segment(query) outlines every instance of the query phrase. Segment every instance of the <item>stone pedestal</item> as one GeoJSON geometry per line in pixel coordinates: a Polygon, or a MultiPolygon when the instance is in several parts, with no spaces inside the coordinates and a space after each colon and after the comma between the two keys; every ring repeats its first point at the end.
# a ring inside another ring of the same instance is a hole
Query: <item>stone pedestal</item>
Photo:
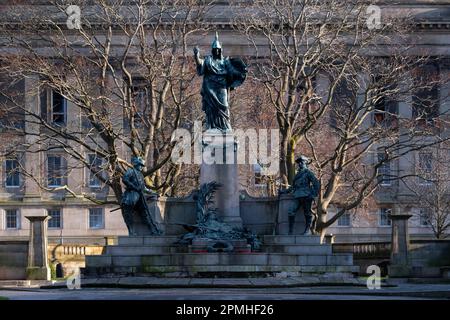
{"type": "Polygon", "coordinates": [[[25,216],[30,222],[30,227],[29,250],[28,254],[27,277],[28,280],[51,280],[51,274],[48,262],[47,244],[47,221],[51,218],[47,216],[25,216]]]}
{"type": "MultiPolygon", "coordinates": [[[[277,220],[276,235],[288,235],[289,227],[288,216],[288,212],[296,207],[296,201],[291,194],[282,194],[279,198],[278,213],[277,220]]],[[[296,212],[294,228],[292,235],[299,235],[303,234],[305,226],[305,217],[303,212],[301,208],[296,212]]]]}
{"type": "MultiPolygon", "coordinates": [[[[163,218],[162,218],[160,209],[157,200],[153,197],[149,196],[147,199],[147,203],[150,210],[151,216],[153,220],[159,227],[164,233],[164,227],[163,218]]],[[[133,215],[134,227],[137,236],[146,236],[151,235],[150,230],[144,221],[142,214],[135,211],[133,215]]]]}
{"type": "Polygon", "coordinates": [[[239,202],[239,189],[238,176],[237,153],[237,144],[233,133],[210,132],[206,131],[203,135],[202,146],[202,163],[200,169],[200,184],[208,183],[214,181],[221,183],[221,188],[215,193],[214,200],[215,207],[217,207],[219,216],[224,222],[235,227],[242,227],[242,220],[240,215],[239,202]]]}
{"type": "Polygon", "coordinates": [[[390,277],[408,277],[411,273],[411,268],[409,262],[408,256],[409,246],[409,240],[408,219],[413,215],[407,214],[393,214],[389,216],[392,222],[392,233],[391,248],[390,265],[388,268],[388,273],[390,277]]]}

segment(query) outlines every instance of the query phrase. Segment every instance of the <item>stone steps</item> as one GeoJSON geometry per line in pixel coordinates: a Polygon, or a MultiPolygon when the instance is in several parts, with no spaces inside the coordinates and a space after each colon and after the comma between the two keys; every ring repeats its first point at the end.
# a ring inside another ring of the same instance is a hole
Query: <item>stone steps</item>
{"type": "MultiPolygon", "coordinates": [[[[129,245],[107,246],[105,253],[113,255],[144,255],[176,253],[188,253],[190,249],[186,246],[165,244],[129,245]]],[[[297,245],[284,245],[279,244],[275,245],[261,245],[261,252],[270,253],[283,253],[307,255],[311,255],[332,254],[332,249],[331,245],[319,245],[315,244],[297,245]]]]}
{"type": "Polygon", "coordinates": [[[120,246],[133,245],[137,246],[146,245],[172,245],[181,237],[175,236],[129,236],[131,237],[125,236],[121,236],[119,237],[118,238],[118,245],[120,246]]]}
{"type": "MultiPolygon", "coordinates": [[[[261,238],[264,244],[271,245],[292,245],[296,244],[307,245],[321,245],[320,240],[320,236],[311,235],[309,236],[291,236],[275,235],[277,236],[270,235],[266,235],[261,238]]],[[[173,245],[180,237],[176,236],[119,236],[118,239],[118,245],[173,245]]]]}
{"type": "Polygon", "coordinates": [[[83,269],[83,274],[88,277],[95,276],[124,275],[140,275],[165,276],[170,277],[174,276],[181,277],[191,277],[211,275],[216,275],[220,276],[224,275],[245,276],[251,275],[256,276],[266,276],[284,272],[291,273],[296,273],[299,275],[311,274],[309,275],[326,274],[338,274],[350,277],[359,271],[359,266],[341,266],[337,265],[329,266],[316,265],[306,266],[287,266],[239,265],[217,265],[213,266],[162,266],[128,267],[113,266],[107,267],[98,267],[90,266],[83,269]]]}
{"type": "Polygon", "coordinates": [[[129,245],[127,246],[122,245],[118,246],[107,246],[106,249],[105,254],[110,255],[149,255],[158,254],[179,253],[187,253],[189,249],[185,246],[181,246],[159,245],[133,246],[129,245]]]}
{"type": "Polygon", "coordinates": [[[216,266],[239,265],[247,266],[251,265],[260,266],[276,266],[280,265],[287,266],[297,266],[320,265],[328,266],[333,265],[345,265],[349,266],[353,265],[352,254],[318,255],[310,255],[304,256],[300,255],[282,254],[255,253],[247,254],[209,253],[199,254],[178,254],[142,255],[114,255],[86,256],[86,266],[101,267],[116,266],[125,267],[160,266],[216,266]]]}
{"type": "Polygon", "coordinates": [[[316,255],[320,254],[331,255],[332,253],[332,249],[331,245],[313,245],[309,244],[305,245],[280,245],[265,245],[261,246],[261,251],[265,252],[276,253],[284,253],[302,255],[316,255]]]}
{"type": "Polygon", "coordinates": [[[262,237],[263,243],[267,245],[292,245],[296,244],[307,245],[321,245],[320,238],[320,236],[310,235],[306,236],[298,235],[294,236],[282,235],[266,235],[262,237]]]}
{"type": "Polygon", "coordinates": [[[225,275],[248,276],[265,276],[282,272],[292,272],[300,275],[304,273],[344,273],[349,276],[358,271],[358,267],[353,265],[353,254],[333,254],[331,244],[320,244],[320,236],[262,236],[263,244],[260,252],[242,253],[237,252],[229,253],[190,252],[189,247],[175,244],[179,237],[175,236],[136,236],[134,237],[119,237],[118,245],[106,247],[105,254],[96,256],[86,256],[86,267],[83,272],[87,276],[101,276],[117,274],[130,274],[134,275],[139,273],[166,277],[170,276],[191,277],[216,276],[221,277],[225,275]]]}

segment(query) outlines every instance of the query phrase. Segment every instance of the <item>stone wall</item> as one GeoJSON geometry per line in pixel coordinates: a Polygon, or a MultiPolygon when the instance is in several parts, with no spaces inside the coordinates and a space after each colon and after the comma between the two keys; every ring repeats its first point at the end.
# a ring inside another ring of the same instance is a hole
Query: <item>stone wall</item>
{"type": "MultiPolygon", "coordinates": [[[[450,266],[450,240],[423,240],[412,240],[410,241],[408,258],[413,277],[437,277],[441,276],[441,267],[450,266]]],[[[386,267],[390,261],[390,251],[391,242],[373,242],[351,243],[333,243],[333,252],[338,253],[352,253],[354,258],[354,264],[360,266],[360,273],[365,275],[368,265],[379,265],[382,269],[382,276],[386,275],[386,267]]]]}
{"type": "Polygon", "coordinates": [[[26,271],[28,260],[28,241],[0,241],[0,280],[22,280],[26,279],[26,271]]]}
{"type": "Polygon", "coordinates": [[[241,194],[240,205],[240,213],[243,220],[243,225],[254,232],[259,235],[270,235],[274,234],[278,216],[278,203],[277,198],[271,197],[253,197],[245,192],[241,194]]]}
{"type": "Polygon", "coordinates": [[[441,276],[441,267],[450,266],[450,240],[415,240],[410,243],[409,259],[412,267],[412,272],[414,276],[421,277],[436,277],[441,276]]]}
{"type": "MultiPolygon", "coordinates": [[[[240,214],[243,221],[243,226],[259,235],[264,235],[283,234],[283,230],[287,232],[287,212],[279,212],[279,202],[277,197],[253,197],[243,191],[240,196],[240,214]],[[277,231],[277,226],[280,227],[277,231]]],[[[192,194],[184,198],[160,198],[158,206],[161,218],[165,223],[165,231],[166,235],[180,235],[186,232],[182,225],[185,224],[196,224],[196,204],[192,194]]],[[[302,233],[304,226],[304,220],[302,212],[297,212],[296,225],[293,233],[302,233]]],[[[288,206],[295,206],[290,196],[284,196],[288,206]]]]}
{"type": "MultiPolygon", "coordinates": [[[[240,201],[240,213],[243,221],[243,225],[258,234],[264,234],[269,235],[273,234],[277,217],[278,207],[277,198],[254,198],[246,193],[242,193],[240,201]]],[[[196,224],[196,204],[193,198],[194,193],[184,198],[167,198],[161,197],[159,200],[159,209],[162,220],[165,222],[165,229],[166,235],[180,235],[186,232],[182,224],[196,224]]]]}

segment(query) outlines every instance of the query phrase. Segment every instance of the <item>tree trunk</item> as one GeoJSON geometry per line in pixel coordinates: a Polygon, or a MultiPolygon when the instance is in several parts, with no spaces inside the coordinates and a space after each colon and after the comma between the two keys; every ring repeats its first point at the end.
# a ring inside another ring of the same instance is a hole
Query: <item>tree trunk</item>
{"type": "Polygon", "coordinates": [[[326,232],[326,214],[321,213],[317,212],[317,217],[318,221],[317,221],[315,230],[320,236],[321,243],[323,243],[326,232]]]}
{"type": "Polygon", "coordinates": [[[295,175],[295,141],[294,139],[289,137],[287,145],[286,161],[287,175],[288,181],[290,185],[292,185],[295,175]]]}
{"type": "Polygon", "coordinates": [[[280,168],[280,175],[281,181],[283,188],[287,188],[289,184],[288,175],[287,163],[288,145],[288,138],[286,133],[282,130],[280,130],[281,135],[280,160],[279,166],[280,168]]]}

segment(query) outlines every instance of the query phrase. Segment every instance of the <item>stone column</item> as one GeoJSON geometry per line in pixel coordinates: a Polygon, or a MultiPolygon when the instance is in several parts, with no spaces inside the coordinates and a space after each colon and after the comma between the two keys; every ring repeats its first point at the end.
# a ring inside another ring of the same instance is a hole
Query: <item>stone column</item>
{"type": "MultiPolygon", "coordinates": [[[[24,167],[26,171],[39,181],[43,173],[44,161],[43,153],[39,151],[39,143],[38,145],[40,125],[32,115],[40,115],[40,94],[44,94],[45,90],[44,88],[40,88],[39,79],[37,76],[29,75],[23,79],[25,79],[25,107],[28,112],[25,115],[25,129],[28,134],[24,137],[25,141],[30,147],[25,155],[24,167]]],[[[40,201],[42,191],[37,183],[32,179],[28,177],[24,177],[24,186],[25,192],[23,201],[35,203],[40,201]]]]}
{"type": "Polygon", "coordinates": [[[406,277],[410,275],[411,268],[410,268],[408,256],[409,246],[409,238],[408,219],[413,215],[407,214],[393,214],[388,216],[392,222],[392,232],[391,249],[390,264],[388,268],[388,273],[390,277],[406,277]]]}
{"type": "Polygon", "coordinates": [[[51,218],[47,216],[25,216],[30,222],[30,227],[29,250],[28,255],[27,278],[29,280],[51,280],[51,275],[48,263],[47,242],[47,221],[51,218]]]}
{"type": "Polygon", "coordinates": [[[214,197],[214,203],[218,210],[219,217],[221,217],[222,221],[236,227],[242,227],[242,220],[240,215],[239,202],[238,167],[237,162],[237,145],[234,134],[230,133],[223,134],[219,131],[215,132],[207,132],[203,133],[203,138],[202,143],[203,147],[202,154],[202,163],[200,169],[200,184],[208,183],[214,181],[220,183],[221,187],[216,193],[214,197]]]}

